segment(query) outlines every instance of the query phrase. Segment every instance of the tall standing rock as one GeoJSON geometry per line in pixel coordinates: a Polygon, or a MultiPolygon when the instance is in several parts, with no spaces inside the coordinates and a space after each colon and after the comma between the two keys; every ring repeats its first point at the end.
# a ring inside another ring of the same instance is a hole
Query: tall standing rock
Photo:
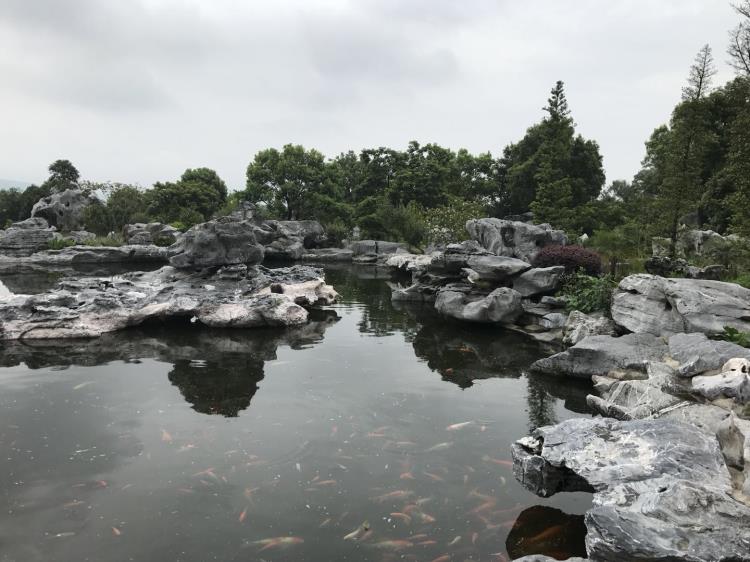
{"type": "Polygon", "coordinates": [[[97,202],[95,197],[77,189],[68,189],[59,193],[54,193],[40,200],[32,207],[31,216],[43,218],[51,225],[62,231],[70,231],[79,230],[84,227],[83,220],[84,211],[88,206],[97,202]]]}

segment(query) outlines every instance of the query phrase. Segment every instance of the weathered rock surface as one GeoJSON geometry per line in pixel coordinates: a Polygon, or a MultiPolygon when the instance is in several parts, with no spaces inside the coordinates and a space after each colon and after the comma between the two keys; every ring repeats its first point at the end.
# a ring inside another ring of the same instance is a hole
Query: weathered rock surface
{"type": "Polygon", "coordinates": [[[550,225],[545,224],[537,225],[494,218],[484,218],[467,221],[466,228],[471,237],[480,243],[482,247],[496,255],[514,257],[530,263],[541,248],[550,245],[564,245],[568,243],[564,232],[552,229],[550,225]]]}
{"type": "Polygon", "coordinates": [[[603,336],[589,336],[564,352],[537,361],[530,366],[532,371],[553,375],[564,375],[580,378],[589,378],[594,375],[606,375],[614,371],[627,371],[645,373],[650,361],[661,361],[666,356],[668,348],[664,340],[650,334],[628,334],[621,337],[603,336]]]}
{"type": "Polygon", "coordinates": [[[412,272],[414,271],[423,270],[431,264],[434,256],[430,254],[420,254],[398,253],[389,256],[386,260],[384,266],[400,270],[412,272]]]}
{"type": "Polygon", "coordinates": [[[351,262],[353,258],[353,253],[351,250],[343,248],[320,248],[316,249],[306,249],[301,258],[303,261],[324,262],[351,262]]]}
{"type": "Polygon", "coordinates": [[[15,295],[0,301],[0,339],[37,339],[91,337],[141,324],[148,320],[186,318],[213,327],[297,326],[307,322],[308,314],[303,306],[334,302],[336,292],[323,282],[321,270],[302,266],[273,270],[235,265],[224,268],[192,273],[167,266],[154,272],[125,274],[118,278],[88,278],[62,281],[54,291],[36,295],[15,295]]]}
{"type": "Polygon", "coordinates": [[[644,268],[648,273],[664,277],[672,277],[696,279],[719,280],[726,271],[725,267],[721,265],[712,265],[704,267],[691,266],[683,259],[677,259],[673,260],[667,257],[661,257],[655,256],[644,262],[644,268]]]}
{"type": "Polygon", "coordinates": [[[616,327],[613,321],[607,317],[601,314],[588,314],[578,311],[572,311],[568,317],[567,321],[564,328],[563,343],[570,346],[574,345],[578,343],[588,336],[601,335],[616,336],[616,327]]]}
{"type": "MultiPolygon", "coordinates": [[[[705,258],[719,260],[725,257],[727,251],[735,243],[741,239],[737,235],[723,236],[711,230],[701,230],[682,228],[677,233],[675,249],[678,258],[705,258]]],[[[652,238],[652,254],[657,257],[669,257],[670,243],[669,238],[652,238]]]]}
{"type": "Polygon", "coordinates": [[[123,237],[127,245],[151,245],[168,246],[174,244],[182,233],[179,230],[169,225],[157,222],[151,223],[136,223],[123,226],[123,237]]]}
{"type": "Polygon", "coordinates": [[[76,244],[84,244],[90,242],[96,238],[96,234],[83,230],[79,230],[77,231],[72,231],[63,236],[64,239],[72,240],[76,244]]]}
{"type": "Polygon", "coordinates": [[[309,220],[297,221],[286,221],[266,220],[255,226],[255,236],[257,240],[265,249],[265,257],[269,259],[292,260],[302,259],[306,249],[322,247],[325,243],[326,237],[323,227],[316,221],[309,220]]]}
{"type": "Polygon", "coordinates": [[[372,240],[357,240],[349,243],[349,249],[351,249],[355,257],[370,255],[393,254],[399,252],[407,252],[407,248],[405,244],[395,242],[372,240]]]}
{"type": "Polygon", "coordinates": [[[256,241],[254,224],[249,221],[240,221],[228,216],[220,218],[196,225],[191,228],[181,236],[177,243],[170,247],[171,258],[170,263],[173,267],[182,268],[195,268],[237,264],[259,264],[264,258],[264,248],[256,241]]]}
{"type": "Polygon", "coordinates": [[[549,294],[553,293],[559,289],[565,269],[563,266],[556,266],[545,268],[534,268],[524,272],[513,281],[513,288],[517,291],[524,297],[529,297],[549,294]]]}
{"type": "Polygon", "coordinates": [[[0,256],[23,257],[28,256],[38,251],[46,249],[51,241],[60,235],[56,233],[56,228],[49,226],[46,220],[40,217],[37,217],[14,223],[8,228],[4,230],[0,230],[0,256]]]}
{"type": "Polygon", "coordinates": [[[169,256],[169,248],[153,246],[139,246],[114,247],[104,246],[73,246],[58,250],[51,250],[41,251],[25,257],[18,257],[0,256],[0,269],[13,269],[21,267],[30,267],[37,268],[48,266],[54,267],[87,264],[128,264],[167,263],[169,256]]]}
{"type": "Polygon", "coordinates": [[[632,332],[659,335],[670,335],[683,332],[688,333],[701,332],[711,335],[721,334],[725,327],[732,327],[742,331],[750,331],[750,290],[735,284],[709,280],[669,279],[646,274],[628,276],[621,281],[614,295],[611,309],[612,317],[616,324],[632,332]]]}
{"type": "Polygon", "coordinates": [[[61,192],[52,194],[40,200],[32,207],[31,216],[44,218],[48,223],[62,231],[68,231],[79,230],[84,227],[83,216],[85,209],[90,205],[98,202],[94,196],[86,194],[82,191],[77,189],[68,189],[61,192]]]}
{"type": "Polygon", "coordinates": [[[486,295],[472,293],[471,288],[467,286],[449,285],[438,292],[434,308],[442,315],[465,321],[476,322],[512,324],[523,312],[520,294],[512,289],[508,288],[499,288],[486,295]]]}
{"type": "Polygon", "coordinates": [[[704,334],[698,333],[690,334],[675,334],[669,338],[669,355],[679,363],[678,374],[683,377],[691,377],[709,371],[718,372],[725,363],[733,358],[750,358],[750,349],[745,348],[731,342],[711,340],[704,334]]]}
{"type": "Polygon", "coordinates": [[[546,497],[561,491],[591,491],[595,493],[594,506],[586,515],[586,544],[589,557],[593,561],[671,560],[704,561],[750,560],[750,508],[732,498],[732,480],[716,438],[692,425],[662,420],[619,421],[598,418],[568,420],[556,426],[541,428],[513,444],[512,451],[516,478],[527,488],[537,494],[546,497]]]}

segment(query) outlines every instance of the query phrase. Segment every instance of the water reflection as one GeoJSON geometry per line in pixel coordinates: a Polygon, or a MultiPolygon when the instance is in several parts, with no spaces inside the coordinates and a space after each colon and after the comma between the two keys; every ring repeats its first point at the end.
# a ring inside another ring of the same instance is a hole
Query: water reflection
{"type": "Polygon", "coordinates": [[[335,268],[327,276],[343,295],[343,303],[313,314],[310,324],[293,330],[210,330],[179,326],[151,326],[84,341],[7,343],[0,345],[0,435],[5,470],[0,489],[8,509],[0,513],[0,560],[6,561],[247,560],[288,561],[347,560],[473,560],[500,559],[515,552],[578,552],[558,542],[559,525],[581,545],[582,530],[531,506],[581,514],[591,503],[585,494],[568,494],[542,500],[532,496],[513,480],[508,447],[532,426],[584,414],[586,389],[563,380],[526,376],[525,369],[545,351],[520,335],[442,322],[426,307],[392,307],[385,274],[375,268],[335,268]],[[360,540],[343,539],[368,521],[371,533],[360,540]]]}

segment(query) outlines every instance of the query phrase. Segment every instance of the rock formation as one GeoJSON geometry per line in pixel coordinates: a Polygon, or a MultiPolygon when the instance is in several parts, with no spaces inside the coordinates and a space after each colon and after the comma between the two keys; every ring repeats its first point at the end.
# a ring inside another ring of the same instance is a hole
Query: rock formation
{"type": "Polygon", "coordinates": [[[54,227],[50,227],[46,220],[40,216],[14,223],[8,228],[0,231],[0,256],[23,257],[48,248],[50,242],[59,236],[54,227]]]}
{"type": "Polygon", "coordinates": [[[123,238],[126,244],[131,245],[151,245],[168,246],[174,244],[182,233],[179,230],[169,225],[157,222],[151,223],[138,223],[125,225],[122,232],[123,238]]]}
{"type": "Polygon", "coordinates": [[[567,239],[563,231],[554,230],[549,224],[535,225],[524,222],[506,220],[494,218],[484,218],[467,221],[466,228],[472,239],[478,241],[482,247],[496,255],[514,257],[531,262],[540,249],[549,245],[567,245],[567,239]]]}
{"type": "Polygon", "coordinates": [[[94,196],[89,195],[78,189],[68,189],[61,192],[52,194],[40,200],[32,207],[31,216],[43,218],[51,225],[62,231],[68,231],[79,230],[84,227],[83,220],[84,211],[89,205],[98,203],[94,196]]]}
{"type": "Polygon", "coordinates": [[[701,332],[712,335],[721,334],[727,326],[743,331],[750,331],[750,290],[735,284],[716,281],[687,279],[668,279],[646,274],[628,276],[621,281],[614,295],[611,310],[612,317],[616,324],[631,332],[659,335],[669,335],[682,332],[701,332]]]}
{"type": "Polygon", "coordinates": [[[257,264],[263,261],[264,249],[256,240],[254,225],[249,221],[238,221],[231,217],[222,217],[217,219],[196,225],[183,234],[176,243],[170,249],[171,256],[170,261],[171,265],[178,268],[196,268],[238,264],[257,264]]]}

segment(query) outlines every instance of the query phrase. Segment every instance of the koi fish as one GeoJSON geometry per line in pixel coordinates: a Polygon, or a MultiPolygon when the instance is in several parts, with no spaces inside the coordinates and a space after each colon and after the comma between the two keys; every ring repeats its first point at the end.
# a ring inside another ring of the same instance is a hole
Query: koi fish
{"type": "Polygon", "coordinates": [[[411,472],[405,472],[400,475],[400,479],[403,480],[414,480],[415,478],[411,472]]]}
{"type": "Polygon", "coordinates": [[[269,538],[256,541],[250,544],[262,546],[257,552],[262,552],[266,550],[277,548],[285,548],[303,543],[304,543],[304,539],[297,537],[277,537],[273,538],[269,538]]]}
{"type": "Polygon", "coordinates": [[[245,508],[240,514],[238,519],[239,523],[243,523],[246,518],[247,514],[247,508],[245,508]]]}
{"type": "Polygon", "coordinates": [[[385,550],[401,550],[412,547],[413,543],[409,541],[405,540],[386,540],[373,544],[372,546],[378,549],[385,550]]]}
{"type": "Polygon", "coordinates": [[[472,425],[476,422],[472,421],[467,421],[465,422],[457,423],[447,426],[446,429],[448,431],[457,431],[472,425]]]}
{"type": "Polygon", "coordinates": [[[447,554],[440,556],[439,557],[432,560],[431,562],[448,562],[451,560],[451,556],[447,554]]]}
{"type": "Polygon", "coordinates": [[[73,389],[74,390],[76,391],[86,387],[87,386],[88,386],[95,383],[95,381],[87,381],[82,383],[81,383],[74,386],[73,389]]]}
{"type": "Polygon", "coordinates": [[[533,544],[538,543],[551,538],[563,530],[563,525],[555,525],[548,528],[536,535],[525,540],[525,544],[533,544]]]}
{"type": "Polygon", "coordinates": [[[121,536],[122,534],[121,530],[116,527],[113,526],[112,528],[112,532],[114,536],[121,536]]]}
{"type": "Polygon", "coordinates": [[[164,429],[162,429],[161,432],[161,441],[165,443],[171,443],[173,440],[171,434],[164,429]]]}
{"type": "Polygon", "coordinates": [[[423,470],[423,474],[427,476],[434,481],[439,482],[444,482],[444,479],[438,475],[424,471],[423,470]]]}
{"type": "Polygon", "coordinates": [[[486,462],[490,462],[495,464],[509,468],[513,468],[513,462],[508,460],[495,459],[485,455],[482,459],[486,462]]]}
{"type": "Polygon", "coordinates": [[[373,498],[373,500],[380,503],[385,502],[391,500],[395,500],[404,499],[413,496],[414,492],[406,490],[398,490],[388,493],[384,494],[380,496],[373,498]]]}
{"type": "Polygon", "coordinates": [[[451,542],[449,542],[447,546],[454,546],[460,542],[462,537],[459,535],[460,536],[456,536],[451,542]]]}
{"type": "Polygon", "coordinates": [[[453,442],[443,442],[432,446],[432,447],[428,448],[425,452],[433,452],[445,450],[453,446],[453,442]]]}
{"type": "Polygon", "coordinates": [[[321,486],[333,486],[337,485],[337,481],[335,480],[322,480],[324,481],[319,481],[314,484],[314,486],[320,487],[321,486]]]}
{"type": "Polygon", "coordinates": [[[408,525],[411,523],[411,517],[408,515],[404,513],[398,512],[393,512],[389,514],[391,515],[389,516],[393,518],[401,521],[408,525]]]}
{"type": "Polygon", "coordinates": [[[363,536],[370,528],[370,525],[368,521],[365,521],[353,531],[343,537],[343,540],[357,540],[363,536]]]}

